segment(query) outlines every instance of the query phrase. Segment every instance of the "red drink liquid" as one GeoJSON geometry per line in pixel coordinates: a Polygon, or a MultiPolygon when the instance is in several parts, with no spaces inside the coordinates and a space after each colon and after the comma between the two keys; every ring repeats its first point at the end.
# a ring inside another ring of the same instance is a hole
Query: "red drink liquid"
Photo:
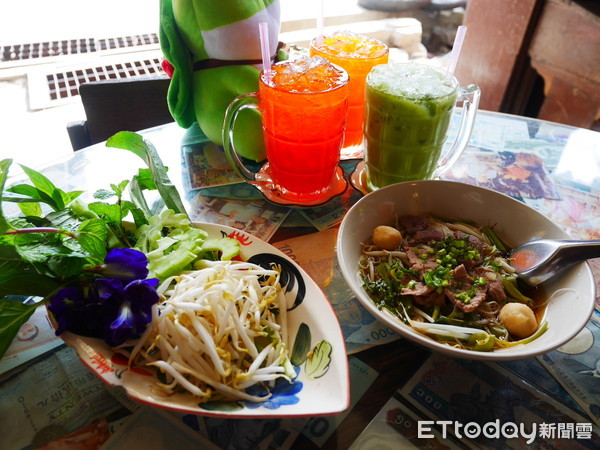
{"type": "Polygon", "coordinates": [[[294,62],[287,61],[273,66],[268,83],[263,72],[259,85],[259,106],[262,116],[263,131],[271,176],[275,185],[287,196],[297,196],[299,200],[317,197],[324,193],[331,184],[336,167],[339,161],[347,113],[348,77],[346,72],[321,58],[318,66],[315,57],[294,62]],[[292,68],[289,64],[295,64],[296,68],[292,68]]]}

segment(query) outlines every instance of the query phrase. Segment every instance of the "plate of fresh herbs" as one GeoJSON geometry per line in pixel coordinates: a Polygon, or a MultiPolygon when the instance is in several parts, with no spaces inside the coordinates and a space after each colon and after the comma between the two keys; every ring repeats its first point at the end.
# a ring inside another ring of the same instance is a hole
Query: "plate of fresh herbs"
{"type": "Polygon", "coordinates": [[[124,149],[138,155],[147,165],[132,178],[95,193],[93,202],[83,202],[82,191],[63,191],[40,172],[21,166],[29,181],[6,186],[12,160],[0,160],[0,356],[5,353],[19,329],[40,305],[17,302],[12,296],[38,296],[44,302],[58,334],[76,351],[83,363],[108,384],[122,386],[132,398],[151,405],[189,413],[231,417],[265,417],[306,416],[342,412],[349,403],[348,367],[343,338],[334,311],[314,281],[289,257],[255,237],[226,226],[192,222],[153,145],[138,134],[123,131],[108,139],[107,146],[124,149]],[[161,212],[152,212],[145,201],[143,190],[157,190],[165,206],[161,212]],[[16,204],[21,214],[6,216],[2,204],[16,204]]]}

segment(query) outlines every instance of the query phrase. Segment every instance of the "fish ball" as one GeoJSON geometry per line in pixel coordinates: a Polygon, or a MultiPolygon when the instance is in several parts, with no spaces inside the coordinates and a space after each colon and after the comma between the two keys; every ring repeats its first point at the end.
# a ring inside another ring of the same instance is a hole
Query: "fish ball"
{"type": "Polygon", "coordinates": [[[382,225],[375,228],[373,232],[372,239],[373,243],[378,247],[382,249],[390,251],[395,250],[399,247],[402,241],[402,236],[399,230],[389,226],[382,225]]]}
{"type": "Polygon", "coordinates": [[[501,310],[498,317],[499,321],[503,324],[511,335],[518,338],[525,338],[531,336],[536,330],[538,326],[536,317],[532,309],[525,304],[517,303],[507,303],[501,310]]]}

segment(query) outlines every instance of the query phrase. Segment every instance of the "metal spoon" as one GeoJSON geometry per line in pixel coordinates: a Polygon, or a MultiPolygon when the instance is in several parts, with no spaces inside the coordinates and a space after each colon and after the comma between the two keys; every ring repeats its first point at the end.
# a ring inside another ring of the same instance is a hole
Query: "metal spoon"
{"type": "Polygon", "coordinates": [[[600,256],[600,240],[590,240],[586,241],[541,239],[528,242],[517,247],[508,254],[512,259],[511,266],[516,269],[518,276],[526,283],[533,286],[537,285],[549,279],[564,269],[575,263],[600,256]]]}

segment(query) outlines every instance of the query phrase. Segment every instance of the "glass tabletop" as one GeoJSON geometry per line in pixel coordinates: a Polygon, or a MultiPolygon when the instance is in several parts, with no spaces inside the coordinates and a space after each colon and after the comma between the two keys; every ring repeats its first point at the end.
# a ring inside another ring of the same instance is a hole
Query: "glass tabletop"
{"type": "MultiPolygon", "coordinates": [[[[320,207],[297,209],[271,203],[231,171],[220,149],[206,140],[197,127],[185,131],[173,123],[140,132],[156,146],[173,182],[184,196],[186,209],[193,220],[236,227],[269,242],[299,263],[324,291],[339,318],[349,355],[352,400],[350,409],[341,415],[308,419],[257,420],[250,429],[248,422],[171,414],[134,403],[119,392],[101,384],[51,333],[39,333],[45,340],[34,352],[34,360],[0,364],[0,408],[3,417],[14,416],[12,428],[19,430],[20,438],[6,427],[1,427],[19,449],[33,441],[50,442],[49,433],[59,427],[56,437],[71,433],[105,434],[122,442],[148,424],[155,424],[157,436],[176,432],[197,445],[209,445],[208,440],[222,448],[241,448],[261,444],[262,448],[378,448],[382,445],[442,445],[453,448],[526,443],[526,435],[509,442],[501,433],[491,441],[473,428],[470,437],[438,421],[464,425],[478,417],[488,423],[510,423],[547,424],[545,437],[537,431],[535,443],[571,438],[577,448],[589,447],[597,436],[600,417],[597,362],[600,357],[596,339],[600,339],[600,259],[590,260],[597,284],[596,312],[585,330],[570,345],[537,358],[500,364],[486,364],[445,358],[402,340],[363,311],[345,284],[335,261],[336,228],[349,208],[365,194],[351,182],[360,160],[353,159],[340,162],[350,188],[320,207]],[[34,385],[46,382],[48,395],[34,385]]],[[[509,195],[540,211],[577,239],[600,239],[600,133],[524,117],[479,111],[469,147],[444,178],[481,186],[509,195]]],[[[85,190],[88,201],[95,191],[129,178],[145,164],[134,154],[97,144],[43,169],[42,173],[64,190],[85,190]]],[[[42,312],[36,324],[41,331],[50,327],[42,312]]],[[[9,184],[23,177],[16,169],[9,184]]]]}

